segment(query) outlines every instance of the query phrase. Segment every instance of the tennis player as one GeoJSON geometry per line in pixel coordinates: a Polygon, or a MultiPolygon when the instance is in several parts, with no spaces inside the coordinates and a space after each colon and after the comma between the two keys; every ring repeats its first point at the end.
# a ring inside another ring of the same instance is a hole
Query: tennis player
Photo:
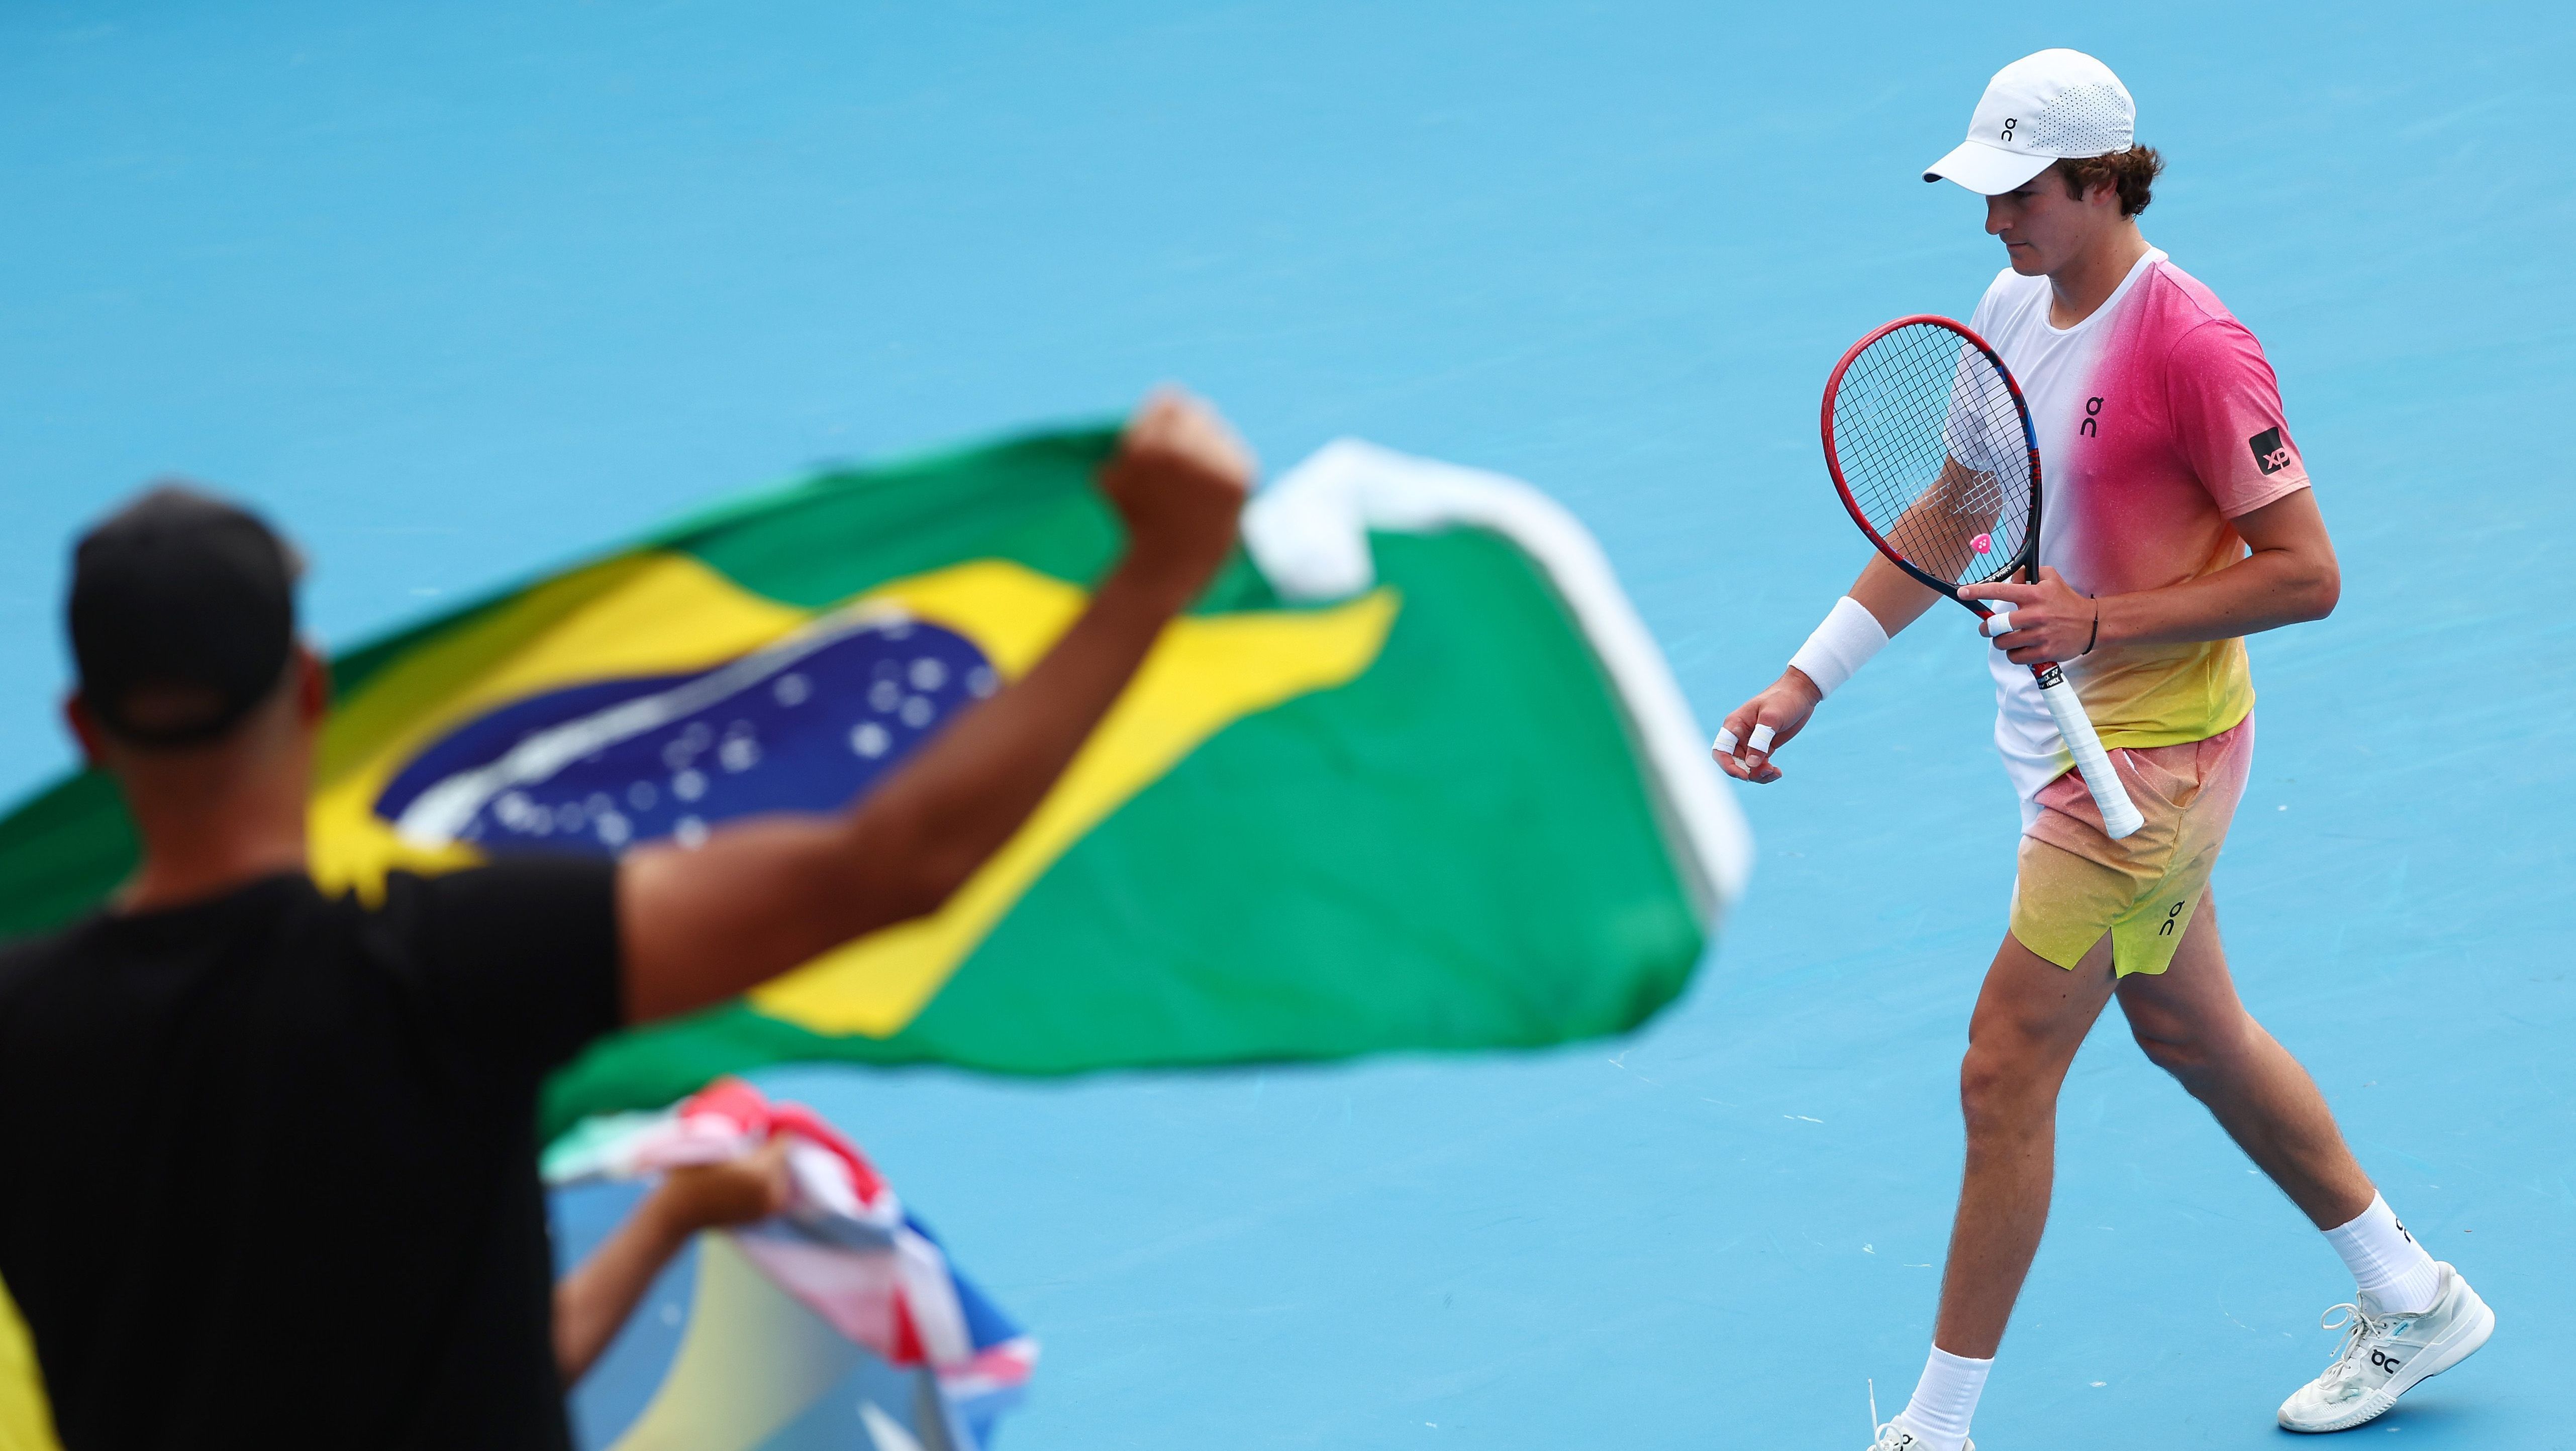
{"type": "MultiPolygon", "coordinates": [[[[2495,1318],[2462,1277],[2412,1240],[2350,1153],[2311,1077],[2239,1004],[2207,885],[2247,779],[2255,731],[2245,634],[2323,618],[2339,596],[2339,567],[2260,345],[2215,296],[2145,241],[2137,224],[2162,161],[2134,140],[2134,105],[2124,85],[2094,57],[2057,48],[2022,58],[1994,76],[1963,140],[1927,171],[1987,197],[1987,225],[2009,259],[1970,319],[2024,388],[2039,438],[2043,489],[2039,582],[1963,590],[2010,608],[1995,622],[1996,742],[2022,802],[2018,878],[2008,926],[1975,1005],[1961,1078],[1967,1154],[1929,1362],[1907,1407],[1878,1431],[1874,1451],[1958,1451],[2040,1238],[2051,1198],[2056,1097],[2074,1054],[2107,1001],[2116,997],[2142,1050],[2183,1084],[2318,1228],[2354,1274],[2358,1292],[2325,1319],[2346,1334],[2332,1364],[2279,1407],[2278,1423],[2295,1431],[2341,1431],[2380,1416],[2407,1390],[2483,1345],[2495,1318]],[[2029,663],[2062,662],[2146,824],[2114,842],[2039,698],[2029,663]]],[[[1849,675],[1936,601],[1934,593],[1875,556],[1776,682],[1727,717],[1716,754],[1728,774],[1754,784],[1781,779],[1773,755],[1849,675]]]]}

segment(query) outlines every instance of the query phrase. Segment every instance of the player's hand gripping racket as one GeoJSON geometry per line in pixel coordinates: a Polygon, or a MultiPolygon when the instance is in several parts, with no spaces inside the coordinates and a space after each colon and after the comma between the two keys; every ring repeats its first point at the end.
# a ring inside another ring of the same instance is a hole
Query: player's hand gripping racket
{"type": "MultiPolygon", "coordinates": [[[[1988,620],[1995,613],[1982,602],[1959,598],[1960,586],[2004,581],[2016,574],[2035,582],[2040,518],[2040,462],[2028,409],[2017,385],[1990,346],[1957,321],[1917,315],[1886,324],[1861,339],[1834,368],[1822,404],[1823,445],[1832,477],[1846,508],[1879,551],[1911,576],[1988,620]]],[[[2030,666],[2045,702],[2114,839],[2133,833],[2143,823],[2059,664],[2044,661],[2030,666]]]]}

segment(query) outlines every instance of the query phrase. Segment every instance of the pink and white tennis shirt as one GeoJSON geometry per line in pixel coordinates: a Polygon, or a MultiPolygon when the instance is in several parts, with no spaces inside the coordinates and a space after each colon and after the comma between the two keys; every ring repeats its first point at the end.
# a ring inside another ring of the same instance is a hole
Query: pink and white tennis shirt
{"type": "MultiPolygon", "coordinates": [[[[2276,379],[2255,338],[2206,287],[2151,248],[2099,310],[2070,329],[2049,325],[2050,282],[2004,270],[1981,298],[1969,325],[1998,351],[2030,405],[2042,460],[2041,563],[2053,567],[2078,591],[2108,595],[2162,587],[2227,568],[2247,553],[2230,520],[2310,485],[2286,427],[2276,379]]],[[[2232,639],[2194,644],[2105,647],[2063,665],[2106,747],[2152,747],[2207,739],[2236,725],[2252,710],[2254,696],[2243,642],[2232,639]]],[[[1997,746],[2024,802],[2072,765],[2029,671],[1989,651],[1998,693],[1997,746]]]]}

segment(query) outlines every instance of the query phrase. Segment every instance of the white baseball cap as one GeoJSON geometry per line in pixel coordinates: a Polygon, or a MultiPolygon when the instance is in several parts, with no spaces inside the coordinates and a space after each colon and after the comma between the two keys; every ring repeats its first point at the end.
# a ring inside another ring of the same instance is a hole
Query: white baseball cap
{"type": "Polygon", "coordinates": [[[2128,149],[2134,143],[2135,105],[2128,91],[2106,65],[2088,54],[2063,48],[2043,50],[2015,61],[1994,75],[1975,109],[1965,140],[1923,172],[1925,182],[1946,178],[1989,197],[2015,189],[2059,159],[2091,157],[2128,149]]]}

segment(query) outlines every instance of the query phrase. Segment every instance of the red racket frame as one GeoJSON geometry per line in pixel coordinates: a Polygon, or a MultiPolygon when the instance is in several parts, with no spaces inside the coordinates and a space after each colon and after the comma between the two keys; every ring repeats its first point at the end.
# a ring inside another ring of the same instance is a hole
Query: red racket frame
{"type": "MultiPolygon", "coordinates": [[[[1847,511],[1881,554],[1923,584],[1958,601],[1985,622],[1995,616],[1980,600],[1960,597],[1958,589],[2001,582],[2016,572],[2035,583],[2041,520],[2041,466],[2030,409],[2017,381],[1990,344],[1961,323],[1938,315],[1915,315],[1897,319],[1872,331],[1845,353],[1829,379],[1819,420],[1830,475],[1847,511]],[[1872,344],[1897,329],[1921,323],[1945,329],[1977,349],[1994,365],[2011,395],[2023,429],[2031,473],[2030,521],[2020,557],[1995,575],[1965,585],[1934,577],[1902,556],[1868,521],[1846,481],[1833,433],[1834,404],[1847,369],[1872,344]]],[[[2102,815],[2105,832],[2116,839],[2132,834],[2144,822],[2057,662],[2045,661],[2027,664],[2102,815]],[[2072,711],[2084,739],[2080,744],[2061,706],[2072,711]],[[2127,818],[2125,825],[2113,825],[2115,816],[2127,818]]]]}
{"type": "MultiPolygon", "coordinates": [[[[1872,344],[1898,329],[1926,324],[1949,331],[1979,350],[1992,363],[2012,396],[2024,434],[2031,476],[2031,515],[2021,553],[1998,573],[1976,583],[2000,582],[2018,570],[2026,582],[2035,582],[2042,510],[2041,463],[2029,407],[2017,381],[1991,345],[1963,324],[1941,315],[1920,314],[1897,318],[1871,331],[1845,352],[1830,374],[1821,407],[1820,428],[1829,474],[1848,513],[1877,550],[1923,584],[1959,602],[1984,620],[1995,614],[1978,601],[1961,598],[1956,592],[1961,584],[1936,578],[1904,557],[1869,522],[1846,481],[1834,438],[1834,407],[1841,382],[1851,364],[1872,344]]],[[[2035,675],[2056,667],[2051,663],[2031,667],[2035,675]]]]}

